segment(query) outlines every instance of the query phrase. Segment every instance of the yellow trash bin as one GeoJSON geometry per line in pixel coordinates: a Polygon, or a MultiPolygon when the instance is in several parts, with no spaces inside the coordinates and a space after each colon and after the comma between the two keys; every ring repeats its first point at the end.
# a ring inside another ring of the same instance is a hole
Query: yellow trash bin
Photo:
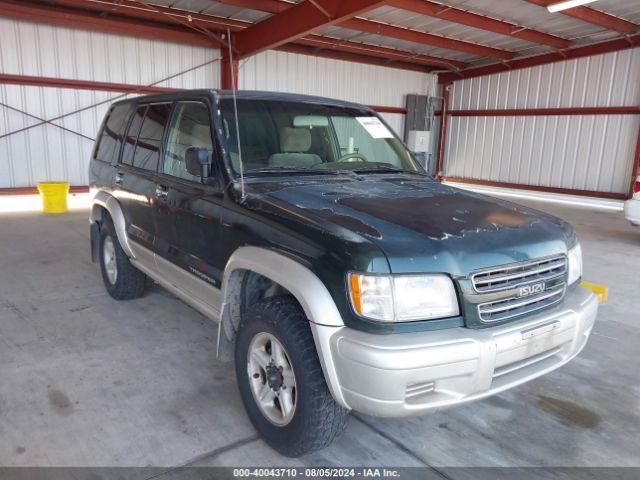
{"type": "Polygon", "coordinates": [[[63,213],[67,212],[67,196],[69,189],[69,184],[65,182],[42,182],[37,184],[37,188],[42,198],[42,209],[44,213],[63,213]]]}

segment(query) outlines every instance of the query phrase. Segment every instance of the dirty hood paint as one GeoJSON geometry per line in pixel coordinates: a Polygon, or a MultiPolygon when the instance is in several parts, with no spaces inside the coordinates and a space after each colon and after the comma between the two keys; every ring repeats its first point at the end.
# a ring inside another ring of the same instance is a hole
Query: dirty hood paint
{"type": "Polygon", "coordinates": [[[387,257],[392,273],[441,272],[463,276],[476,269],[563,253],[575,242],[575,235],[569,224],[555,217],[501,200],[443,185],[429,178],[414,175],[370,174],[347,179],[314,176],[306,179],[258,182],[251,184],[251,190],[280,207],[280,215],[313,218],[315,222],[327,225],[336,225],[365,238],[377,245],[387,257]]]}

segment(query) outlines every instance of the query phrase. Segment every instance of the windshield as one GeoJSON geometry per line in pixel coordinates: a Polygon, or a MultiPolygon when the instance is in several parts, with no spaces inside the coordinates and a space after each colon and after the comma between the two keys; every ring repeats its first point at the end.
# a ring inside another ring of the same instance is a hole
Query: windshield
{"type": "MultiPolygon", "coordinates": [[[[243,169],[245,174],[254,174],[291,171],[296,172],[321,173],[341,170],[390,172],[394,171],[425,172],[422,168],[392,131],[377,117],[366,110],[306,103],[269,100],[239,99],[237,103],[243,169]]],[[[240,161],[232,99],[225,99],[221,102],[224,133],[232,167],[237,174],[240,170],[240,161]]]]}

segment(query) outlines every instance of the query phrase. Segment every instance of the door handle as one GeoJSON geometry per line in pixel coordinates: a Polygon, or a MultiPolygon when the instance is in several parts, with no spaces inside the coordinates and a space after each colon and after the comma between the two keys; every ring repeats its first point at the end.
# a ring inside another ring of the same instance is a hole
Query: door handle
{"type": "Polygon", "coordinates": [[[115,179],[114,183],[119,186],[123,185],[124,173],[120,172],[117,172],[115,175],[115,179]]]}
{"type": "Polygon", "coordinates": [[[168,190],[166,186],[160,185],[156,185],[156,187],[155,194],[158,199],[164,200],[167,198],[168,194],[168,190]]]}

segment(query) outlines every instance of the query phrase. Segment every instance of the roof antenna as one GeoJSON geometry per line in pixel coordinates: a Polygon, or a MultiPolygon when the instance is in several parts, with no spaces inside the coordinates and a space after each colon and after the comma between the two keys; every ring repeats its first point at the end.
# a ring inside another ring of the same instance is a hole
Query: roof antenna
{"type": "Polygon", "coordinates": [[[234,68],[233,67],[233,55],[231,43],[231,33],[230,29],[227,29],[227,41],[231,79],[232,95],[233,99],[235,123],[236,138],[238,149],[238,154],[240,171],[241,193],[241,200],[245,200],[244,168],[243,165],[241,144],[240,139],[238,115],[237,102],[237,88],[234,68]]]}

